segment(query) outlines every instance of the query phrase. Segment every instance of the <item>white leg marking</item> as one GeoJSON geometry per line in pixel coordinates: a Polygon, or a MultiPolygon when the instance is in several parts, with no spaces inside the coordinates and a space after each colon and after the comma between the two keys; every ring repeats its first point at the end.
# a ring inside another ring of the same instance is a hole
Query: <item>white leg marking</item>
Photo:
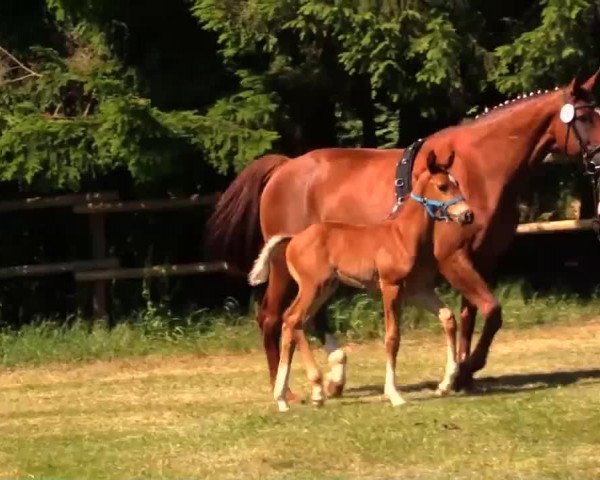
{"type": "Polygon", "coordinates": [[[390,359],[386,363],[386,375],[384,392],[391,402],[393,406],[398,406],[402,405],[406,402],[402,397],[398,391],[395,382],[395,370],[390,359]]]}
{"type": "MultiPolygon", "coordinates": [[[[456,361],[456,338],[450,338],[447,330],[446,332],[447,338],[447,358],[444,377],[442,381],[437,387],[436,394],[441,395],[445,395],[450,392],[451,387],[458,372],[458,365],[456,361]]],[[[446,307],[440,308],[438,316],[446,331],[448,327],[447,324],[453,317],[452,311],[446,307]]]]}
{"type": "Polygon", "coordinates": [[[289,366],[284,363],[280,363],[279,365],[274,388],[273,393],[274,398],[277,403],[278,408],[280,412],[284,412],[289,410],[289,406],[286,399],[286,392],[288,384],[289,374],[289,366]]]}
{"type": "Polygon", "coordinates": [[[334,335],[327,333],[325,335],[325,343],[324,348],[328,354],[328,363],[330,367],[330,371],[325,376],[325,383],[329,392],[336,390],[336,387],[340,387],[344,385],[346,380],[346,369],[347,359],[346,354],[342,348],[341,349],[334,335]]]}
{"type": "Polygon", "coordinates": [[[320,383],[318,384],[313,384],[312,390],[311,401],[316,405],[322,405],[324,402],[325,397],[324,394],[323,387],[320,383]]]}
{"type": "Polygon", "coordinates": [[[450,392],[451,386],[454,382],[455,378],[458,373],[458,365],[455,359],[455,355],[451,346],[448,344],[447,351],[447,360],[444,377],[442,381],[438,386],[436,393],[439,395],[444,395],[450,392]]]}

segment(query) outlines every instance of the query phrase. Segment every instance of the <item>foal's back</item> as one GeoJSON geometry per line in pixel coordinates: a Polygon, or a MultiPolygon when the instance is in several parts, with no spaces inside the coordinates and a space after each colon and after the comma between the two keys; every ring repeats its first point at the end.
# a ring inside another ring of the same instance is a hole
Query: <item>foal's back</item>
{"type": "Polygon", "coordinates": [[[309,275],[318,283],[323,283],[334,275],[342,281],[351,285],[369,287],[378,277],[378,271],[381,264],[386,264],[401,253],[397,248],[398,240],[397,233],[392,227],[392,223],[387,221],[381,224],[366,226],[329,222],[313,224],[293,238],[287,250],[288,263],[297,273],[294,277],[309,275]]]}

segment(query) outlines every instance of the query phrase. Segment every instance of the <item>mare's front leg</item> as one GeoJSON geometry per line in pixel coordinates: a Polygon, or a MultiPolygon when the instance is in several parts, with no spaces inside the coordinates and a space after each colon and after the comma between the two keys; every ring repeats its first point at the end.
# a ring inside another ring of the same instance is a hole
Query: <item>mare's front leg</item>
{"type": "Polygon", "coordinates": [[[470,303],[479,309],[484,317],[484,326],[479,340],[473,353],[459,363],[459,373],[456,380],[455,388],[459,390],[472,384],[473,374],[485,366],[493,338],[502,325],[502,316],[501,307],[489,289],[486,283],[475,269],[465,250],[459,250],[440,263],[440,271],[455,289],[459,290],[470,303]]]}
{"type": "Polygon", "coordinates": [[[432,313],[438,317],[445,333],[447,350],[445,371],[443,379],[438,385],[436,392],[437,395],[446,395],[450,390],[458,373],[456,338],[456,332],[457,326],[455,317],[451,309],[446,306],[440,299],[433,289],[427,289],[418,292],[410,297],[410,302],[414,305],[424,309],[432,313]]]}
{"type": "Polygon", "coordinates": [[[399,406],[406,403],[400,394],[397,389],[395,378],[395,371],[397,358],[400,342],[400,331],[397,320],[396,314],[399,310],[398,300],[401,288],[397,285],[388,283],[382,280],[380,285],[383,300],[385,323],[386,371],[384,393],[389,399],[393,406],[399,406]]]}

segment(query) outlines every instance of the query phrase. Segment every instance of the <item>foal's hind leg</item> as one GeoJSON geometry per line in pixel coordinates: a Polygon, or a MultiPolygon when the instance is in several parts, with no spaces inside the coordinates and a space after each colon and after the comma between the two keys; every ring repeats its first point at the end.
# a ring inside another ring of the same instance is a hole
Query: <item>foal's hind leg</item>
{"type": "Polygon", "coordinates": [[[412,296],[409,301],[414,305],[422,308],[438,316],[446,335],[447,353],[445,372],[443,380],[439,384],[435,394],[442,395],[446,395],[450,390],[458,373],[457,355],[456,348],[456,332],[457,326],[454,314],[439,298],[433,289],[427,289],[418,292],[412,296]]]}
{"type": "MultiPolygon", "coordinates": [[[[272,256],[268,284],[257,314],[257,322],[261,330],[264,350],[267,360],[271,389],[274,386],[280,359],[280,340],[282,329],[282,315],[286,305],[293,297],[293,280],[288,271],[285,259],[284,248],[278,247],[272,256]]],[[[295,401],[297,396],[288,389],[286,394],[289,401],[295,401]]]]}
{"type": "Polygon", "coordinates": [[[400,342],[400,331],[398,325],[396,314],[397,310],[397,300],[399,296],[400,289],[399,285],[389,284],[382,282],[380,284],[383,299],[385,322],[385,343],[387,360],[386,363],[386,373],[384,393],[389,399],[393,406],[399,406],[405,403],[405,401],[397,390],[395,379],[395,371],[397,358],[400,342]]]}
{"type": "Polygon", "coordinates": [[[304,333],[304,323],[331,293],[331,288],[326,288],[317,294],[318,289],[312,286],[301,285],[297,296],[293,303],[284,315],[282,331],[281,358],[274,390],[274,396],[280,411],[286,411],[290,408],[287,403],[285,393],[288,387],[290,369],[294,348],[297,345],[302,357],[307,376],[312,385],[311,399],[314,404],[321,405],[324,400],[324,394],[322,382],[322,375],[311,352],[309,344],[304,333]]]}
{"type": "Polygon", "coordinates": [[[338,397],[342,395],[345,385],[346,380],[347,358],[347,354],[339,345],[329,322],[329,316],[324,302],[315,315],[313,323],[315,332],[322,344],[328,356],[328,362],[330,369],[325,375],[324,386],[326,393],[328,397],[338,397]]]}

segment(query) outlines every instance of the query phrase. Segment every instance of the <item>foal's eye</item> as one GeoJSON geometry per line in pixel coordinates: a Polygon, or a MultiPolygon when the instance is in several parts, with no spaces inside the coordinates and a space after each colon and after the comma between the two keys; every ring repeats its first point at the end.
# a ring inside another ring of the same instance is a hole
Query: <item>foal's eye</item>
{"type": "Polygon", "coordinates": [[[440,184],[439,186],[438,184],[438,189],[442,192],[444,193],[447,192],[448,188],[448,185],[446,184],[440,184]]]}

